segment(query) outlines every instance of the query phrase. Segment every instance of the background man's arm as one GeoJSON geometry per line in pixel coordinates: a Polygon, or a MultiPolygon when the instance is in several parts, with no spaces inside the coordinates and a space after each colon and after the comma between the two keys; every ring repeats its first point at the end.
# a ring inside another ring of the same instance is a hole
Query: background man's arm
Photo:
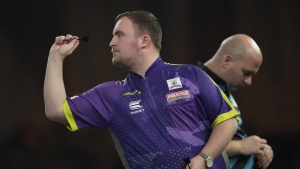
{"type": "Polygon", "coordinates": [[[231,140],[227,147],[226,148],[226,152],[230,158],[230,156],[239,155],[257,155],[258,161],[258,166],[263,168],[267,168],[270,164],[272,162],[273,156],[273,152],[272,147],[268,145],[266,140],[254,135],[241,140],[231,140]]]}

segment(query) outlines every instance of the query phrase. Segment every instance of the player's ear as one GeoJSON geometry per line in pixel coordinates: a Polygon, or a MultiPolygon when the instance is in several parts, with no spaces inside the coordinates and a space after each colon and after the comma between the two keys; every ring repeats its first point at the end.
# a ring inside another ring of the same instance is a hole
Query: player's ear
{"type": "Polygon", "coordinates": [[[141,40],[141,48],[148,48],[149,47],[151,43],[151,39],[150,36],[146,35],[142,35],[141,40]]]}

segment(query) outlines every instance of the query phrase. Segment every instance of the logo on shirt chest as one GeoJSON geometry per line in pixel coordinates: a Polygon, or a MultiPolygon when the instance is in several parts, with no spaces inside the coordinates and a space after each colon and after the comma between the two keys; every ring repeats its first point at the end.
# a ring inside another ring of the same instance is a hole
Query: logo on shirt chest
{"type": "Polygon", "coordinates": [[[141,91],[139,90],[133,90],[135,91],[130,91],[124,92],[123,91],[122,96],[126,97],[124,96],[133,96],[137,94],[141,94],[141,91]]]}
{"type": "Polygon", "coordinates": [[[170,91],[171,90],[181,88],[182,88],[182,84],[179,77],[178,77],[171,79],[167,80],[167,83],[170,91]]]}
{"type": "Polygon", "coordinates": [[[181,99],[190,98],[190,94],[188,90],[181,90],[183,91],[174,92],[166,95],[167,101],[169,102],[181,99]]]}
{"type": "Polygon", "coordinates": [[[129,102],[131,103],[129,103],[129,108],[134,111],[129,112],[131,113],[129,114],[135,114],[139,113],[144,112],[144,109],[142,105],[140,105],[141,99],[138,100],[129,102]]]}

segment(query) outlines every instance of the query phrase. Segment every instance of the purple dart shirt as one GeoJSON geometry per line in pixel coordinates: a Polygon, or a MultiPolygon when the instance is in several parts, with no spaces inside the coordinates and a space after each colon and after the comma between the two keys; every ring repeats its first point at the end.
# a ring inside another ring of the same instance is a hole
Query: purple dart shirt
{"type": "MultiPolygon", "coordinates": [[[[208,140],[213,127],[219,123],[233,117],[237,116],[237,113],[231,105],[226,97],[205,73],[200,69],[192,65],[173,65],[164,63],[159,57],[147,71],[144,78],[136,73],[130,72],[124,81],[116,81],[103,83],[82,94],[77,95],[67,99],[63,106],[67,118],[69,122],[68,128],[73,131],[81,128],[94,127],[108,129],[113,132],[115,143],[120,144],[118,151],[124,165],[130,168],[143,169],[149,168],[176,169],[185,168],[186,165],[183,159],[187,157],[191,159],[197,155],[202,149],[208,140]]],[[[219,157],[214,160],[214,168],[223,168],[222,158],[219,157]]]]}

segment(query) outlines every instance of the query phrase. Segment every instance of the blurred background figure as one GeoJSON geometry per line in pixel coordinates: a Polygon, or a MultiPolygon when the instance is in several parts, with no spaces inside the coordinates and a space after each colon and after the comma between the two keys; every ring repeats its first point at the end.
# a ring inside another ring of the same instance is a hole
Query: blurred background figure
{"type": "Polygon", "coordinates": [[[248,137],[242,128],[242,120],[240,111],[236,102],[235,101],[231,92],[245,85],[251,85],[253,76],[257,73],[262,63],[263,59],[261,51],[259,47],[253,39],[247,35],[243,34],[237,34],[229,37],[224,40],[215,54],[212,58],[203,64],[198,61],[198,66],[208,74],[218,85],[227,96],[232,104],[239,111],[238,122],[239,126],[232,140],[227,147],[226,151],[229,157],[231,168],[238,169],[252,169],[254,165],[260,168],[267,168],[270,164],[273,158],[273,152],[271,146],[267,144],[266,140],[258,136],[254,135],[248,137]],[[255,159],[258,162],[254,163],[255,159]]]}

